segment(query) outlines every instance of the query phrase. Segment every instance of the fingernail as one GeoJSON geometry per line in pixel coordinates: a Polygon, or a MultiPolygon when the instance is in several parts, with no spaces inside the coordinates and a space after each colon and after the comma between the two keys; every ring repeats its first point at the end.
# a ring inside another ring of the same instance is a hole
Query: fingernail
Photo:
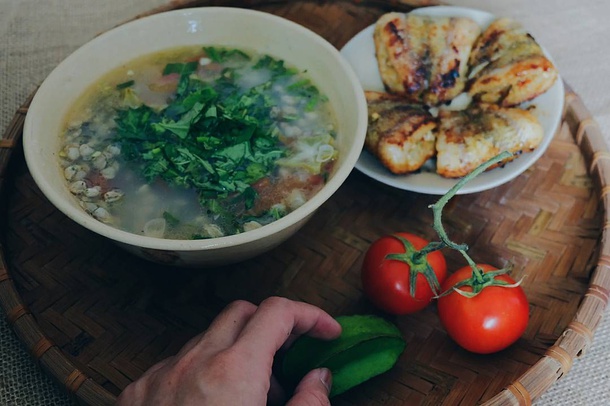
{"type": "Polygon", "coordinates": [[[332,375],[330,370],[326,368],[320,368],[319,378],[322,383],[325,387],[327,391],[329,395],[331,390],[332,384],[332,375]]]}

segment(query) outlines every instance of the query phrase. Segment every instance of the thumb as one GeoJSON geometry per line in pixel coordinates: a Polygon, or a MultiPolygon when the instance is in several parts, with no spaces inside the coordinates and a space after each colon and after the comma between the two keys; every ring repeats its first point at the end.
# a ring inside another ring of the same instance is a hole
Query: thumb
{"type": "Polygon", "coordinates": [[[332,376],[330,370],[323,368],[319,368],[311,371],[303,378],[296,388],[292,397],[286,406],[330,406],[330,402],[328,397],[332,384],[332,376]]]}

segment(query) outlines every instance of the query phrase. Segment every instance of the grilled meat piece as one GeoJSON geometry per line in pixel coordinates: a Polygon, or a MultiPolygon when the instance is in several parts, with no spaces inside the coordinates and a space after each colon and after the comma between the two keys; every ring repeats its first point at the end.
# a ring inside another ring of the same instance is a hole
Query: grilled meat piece
{"type": "Polygon", "coordinates": [[[558,73],[555,67],[549,59],[545,57],[543,51],[532,36],[526,32],[520,24],[512,19],[503,18],[494,21],[484,31],[475,44],[469,59],[471,70],[469,74],[469,94],[475,99],[485,103],[495,103],[505,107],[514,106],[532,99],[548,90],[554,83],[558,77],[558,73]]]}
{"type": "Polygon", "coordinates": [[[468,59],[475,42],[480,33],[480,28],[472,19],[457,17],[437,17],[397,13],[386,13],[378,19],[374,32],[374,39],[379,70],[383,83],[389,92],[401,95],[413,102],[421,102],[431,105],[438,105],[451,100],[464,90],[468,71],[468,59]]]}
{"type": "Polygon", "coordinates": [[[380,160],[383,165],[391,172],[395,174],[404,174],[416,171],[422,167],[427,160],[435,154],[435,139],[433,130],[436,126],[434,119],[422,106],[410,104],[401,97],[391,95],[386,93],[369,91],[365,92],[368,104],[368,117],[369,123],[365,143],[365,148],[380,160]]]}
{"type": "Polygon", "coordinates": [[[530,152],[536,148],[542,140],[544,135],[543,129],[537,118],[529,111],[518,108],[504,108],[493,105],[473,106],[463,111],[441,111],[439,115],[440,124],[438,131],[436,144],[437,158],[437,173],[443,177],[454,178],[465,176],[481,164],[504,151],[509,151],[513,153],[513,157],[499,164],[501,165],[513,159],[522,152],[530,152]]]}
{"type": "Polygon", "coordinates": [[[375,25],[374,38],[377,60],[381,77],[387,90],[393,93],[403,95],[413,101],[420,101],[426,86],[426,69],[424,63],[425,47],[422,34],[424,32],[422,19],[413,19],[407,26],[407,15],[400,13],[387,13],[380,17],[375,25]]]}

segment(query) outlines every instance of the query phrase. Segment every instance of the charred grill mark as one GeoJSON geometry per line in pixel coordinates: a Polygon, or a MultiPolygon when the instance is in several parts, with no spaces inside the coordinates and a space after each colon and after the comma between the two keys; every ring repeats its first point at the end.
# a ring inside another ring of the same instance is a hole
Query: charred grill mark
{"type": "Polygon", "coordinates": [[[416,68],[412,77],[405,77],[404,82],[403,80],[403,85],[408,94],[415,94],[425,89],[422,82],[421,78],[423,73],[425,73],[424,67],[420,67],[416,68]]]}
{"type": "Polygon", "coordinates": [[[392,110],[395,111],[402,113],[411,115],[426,114],[425,110],[421,107],[419,105],[411,104],[403,104],[392,107],[392,110]]]}
{"type": "Polygon", "coordinates": [[[409,93],[416,93],[425,90],[425,86],[424,82],[426,75],[426,67],[420,63],[414,71],[413,80],[405,80],[405,88],[408,89],[409,93]]]}
{"type": "Polygon", "coordinates": [[[481,55],[480,62],[487,62],[491,60],[491,53],[489,52],[491,47],[497,44],[498,40],[501,36],[505,34],[505,30],[493,30],[486,36],[484,41],[478,50],[481,55]]]}
{"type": "Polygon", "coordinates": [[[416,76],[417,77],[425,79],[427,75],[428,67],[423,62],[421,63],[420,63],[415,72],[416,76]]]}
{"type": "Polygon", "coordinates": [[[430,62],[430,51],[427,46],[425,51],[417,60],[417,66],[414,68],[412,80],[405,80],[405,87],[411,94],[421,92],[426,90],[428,86],[428,82],[431,71],[430,62]]]}
{"type": "Polygon", "coordinates": [[[440,87],[444,89],[451,88],[455,87],[456,82],[460,75],[459,68],[459,60],[455,59],[453,62],[453,67],[447,72],[441,75],[440,87]]]}
{"type": "Polygon", "coordinates": [[[396,25],[394,21],[390,21],[384,28],[387,33],[389,34],[388,37],[389,38],[388,42],[391,47],[393,47],[397,44],[395,43],[399,42],[401,46],[404,38],[403,31],[399,29],[396,25]]]}
{"type": "Polygon", "coordinates": [[[413,124],[413,129],[414,129],[413,133],[417,132],[420,128],[427,126],[432,123],[436,126],[436,122],[432,117],[424,116],[419,116],[419,121],[413,124]]]}
{"type": "Polygon", "coordinates": [[[498,101],[500,105],[503,105],[505,99],[507,98],[511,91],[513,87],[512,85],[508,85],[500,94],[500,96],[498,101]]]}
{"type": "Polygon", "coordinates": [[[487,85],[494,82],[498,82],[502,80],[496,76],[490,76],[480,80],[480,84],[485,85],[487,85]]]}
{"type": "Polygon", "coordinates": [[[409,128],[401,127],[400,131],[394,132],[388,132],[384,140],[389,144],[393,144],[402,146],[417,134],[421,128],[427,126],[431,123],[435,123],[433,119],[429,117],[423,116],[417,114],[413,114],[413,115],[404,120],[409,122],[409,128]]]}

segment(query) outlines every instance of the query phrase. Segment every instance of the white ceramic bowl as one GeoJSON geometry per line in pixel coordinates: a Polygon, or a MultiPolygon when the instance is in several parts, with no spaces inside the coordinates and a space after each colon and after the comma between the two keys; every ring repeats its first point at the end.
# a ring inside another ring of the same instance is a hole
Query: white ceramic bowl
{"type": "Polygon", "coordinates": [[[353,70],[334,47],[315,33],[291,21],[266,13],[237,8],[205,7],[167,12],[140,19],[120,26],[97,37],[80,48],[57,66],[39,88],[30,106],[24,126],[23,140],[26,162],[35,182],[52,204],[74,221],[96,233],[109,238],[128,250],[144,258],[158,262],[183,266],[210,266],[236,262],[255,256],[276,246],[294,234],[341,185],[353,169],[362,149],[366,133],[367,109],[363,91],[353,70]],[[338,125],[337,145],[340,155],[333,174],[323,189],[301,207],[282,218],[259,229],[236,235],[204,240],[169,240],[142,236],[119,230],[96,220],[84,211],[67,188],[58,160],[61,126],[68,111],[78,97],[94,82],[110,70],[139,56],[174,47],[189,45],[212,45],[254,50],[284,60],[289,64],[307,70],[313,81],[328,98],[335,112],[338,125]]]}

